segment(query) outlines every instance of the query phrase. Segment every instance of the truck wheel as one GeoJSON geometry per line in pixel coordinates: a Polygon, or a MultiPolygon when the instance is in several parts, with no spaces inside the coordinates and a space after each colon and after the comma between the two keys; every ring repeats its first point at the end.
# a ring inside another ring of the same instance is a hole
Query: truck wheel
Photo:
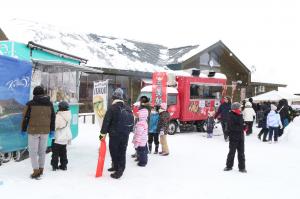
{"type": "Polygon", "coordinates": [[[173,135],[177,132],[176,131],[178,125],[176,121],[170,121],[168,128],[168,133],[169,135],[173,135]]]}
{"type": "Polygon", "coordinates": [[[207,125],[205,121],[199,121],[196,126],[198,132],[206,132],[207,128],[207,125]]]}

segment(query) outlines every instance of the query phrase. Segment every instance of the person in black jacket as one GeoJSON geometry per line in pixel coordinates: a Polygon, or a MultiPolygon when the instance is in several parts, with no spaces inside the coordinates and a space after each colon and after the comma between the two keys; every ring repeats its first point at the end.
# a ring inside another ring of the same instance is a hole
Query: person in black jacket
{"type": "Polygon", "coordinates": [[[244,144],[244,140],[243,123],[244,125],[243,117],[241,113],[241,105],[236,102],[232,104],[231,108],[231,112],[229,113],[228,120],[228,125],[229,145],[229,152],[227,158],[226,166],[223,171],[231,171],[234,163],[234,160],[236,149],[238,153],[238,159],[239,165],[238,163],[239,171],[245,173],[246,173],[245,165],[244,144]]]}
{"type": "Polygon", "coordinates": [[[107,132],[109,135],[109,149],[112,160],[112,168],[108,169],[108,171],[115,172],[110,175],[113,178],[117,179],[122,176],[125,169],[126,161],[126,152],[128,144],[128,140],[130,132],[132,132],[133,124],[133,115],[132,118],[132,126],[130,129],[124,128],[120,121],[126,120],[128,118],[119,118],[123,116],[121,111],[126,110],[132,114],[132,110],[124,103],[123,98],[123,91],[121,88],[117,88],[112,95],[112,99],[113,101],[111,106],[110,106],[105,114],[99,138],[100,140],[105,139],[107,132]]]}
{"type": "Polygon", "coordinates": [[[259,128],[262,128],[258,135],[258,139],[261,139],[262,134],[263,136],[263,142],[267,142],[267,138],[266,140],[269,131],[267,127],[267,119],[268,113],[269,113],[271,109],[270,107],[270,103],[266,102],[265,102],[260,106],[260,110],[262,113],[262,118],[259,120],[258,125],[259,128]]]}
{"type": "Polygon", "coordinates": [[[227,121],[228,117],[231,107],[231,100],[228,96],[224,98],[224,103],[222,103],[218,109],[217,113],[215,114],[215,118],[219,118],[218,117],[220,114],[220,119],[224,136],[225,141],[228,141],[228,128],[227,121]]]}
{"type": "Polygon", "coordinates": [[[281,120],[283,127],[282,129],[279,129],[278,134],[279,137],[282,136],[283,132],[284,132],[284,128],[288,125],[291,120],[289,112],[289,107],[288,103],[286,99],[281,99],[278,104],[277,109],[277,111],[280,115],[281,120]]]}

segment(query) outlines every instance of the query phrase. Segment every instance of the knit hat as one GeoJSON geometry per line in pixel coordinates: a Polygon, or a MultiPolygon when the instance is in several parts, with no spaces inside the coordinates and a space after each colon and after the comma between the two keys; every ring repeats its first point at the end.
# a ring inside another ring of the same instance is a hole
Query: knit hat
{"type": "Polygon", "coordinates": [[[59,110],[69,110],[69,105],[66,101],[62,101],[58,104],[59,110]]]}
{"type": "Polygon", "coordinates": [[[33,95],[44,95],[45,94],[44,90],[42,86],[36,86],[33,91],[33,95]]]}
{"type": "Polygon", "coordinates": [[[240,108],[241,106],[241,104],[237,102],[233,102],[235,103],[232,103],[231,108],[231,110],[235,110],[240,108]]]}
{"type": "Polygon", "coordinates": [[[116,88],[112,95],[113,98],[117,99],[121,99],[122,101],[123,97],[123,90],[121,88],[117,88],[117,90],[116,88]]]}
{"type": "Polygon", "coordinates": [[[271,110],[275,111],[276,109],[277,111],[277,107],[273,104],[271,104],[271,110]]]}

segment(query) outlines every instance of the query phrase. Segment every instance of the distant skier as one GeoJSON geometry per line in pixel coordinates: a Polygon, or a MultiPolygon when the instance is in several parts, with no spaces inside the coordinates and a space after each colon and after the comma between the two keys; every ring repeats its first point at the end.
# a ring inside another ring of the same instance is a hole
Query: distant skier
{"type": "Polygon", "coordinates": [[[243,173],[246,173],[245,164],[244,143],[244,138],[243,125],[244,123],[243,118],[241,112],[241,105],[237,102],[236,102],[231,105],[231,112],[229,113],[228,120],[228,125],[229,145],[229,152],[227,158],[226,166],[223,171],[231,171],[234,163],[234,159],[236,151],[237,151],[238,155],[238,162],[239,171],[243,173]]]}
{"type": "Polygon", "coordinates": [[[32,100],[27,103],[23,113],[22,130],[22,135],[26,135],[28,131],[28,147],[29,155],[31,159],[32,169],[33,167],[33,172],[30,176],[34,179],[38,179],[43,174],[44,170],[45,158],[47,146],[48,136],[53,137],[55,128],[55,114],[54,110],[53,105],[50,101],[50,97],[45,95],[45,92],[42,86],[38,86],[34,88],[33,93],[34,96],[32,100]]]}
{"type": "Polygon", "coordinates": [[[55,134],[54,139],[52,143],[52,156],[51,163],[53,171],[59,169],[63,170],[67,170],[68,159],[67,158],[67,144],[71,144],[70,143],[72,139],[72,135],[70,127],[71,121],[71,113],[69,109],[69,104],[65,101],[63,101],[58,104],[58,111],[56,115],[55,128],[55,134]],[[60,161],[60,165],[58,166],[59,161],[60,161]]]}

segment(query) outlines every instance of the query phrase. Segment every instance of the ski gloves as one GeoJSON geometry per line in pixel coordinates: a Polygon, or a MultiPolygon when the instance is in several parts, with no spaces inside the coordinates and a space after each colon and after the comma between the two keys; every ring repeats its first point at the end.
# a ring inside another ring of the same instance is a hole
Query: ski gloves
{"type": "Polygon", "coordinates": [[[104,134],[100,133],[99,138],[100,141],[105,140],[106,136],[106,134],[104,134]]]}

